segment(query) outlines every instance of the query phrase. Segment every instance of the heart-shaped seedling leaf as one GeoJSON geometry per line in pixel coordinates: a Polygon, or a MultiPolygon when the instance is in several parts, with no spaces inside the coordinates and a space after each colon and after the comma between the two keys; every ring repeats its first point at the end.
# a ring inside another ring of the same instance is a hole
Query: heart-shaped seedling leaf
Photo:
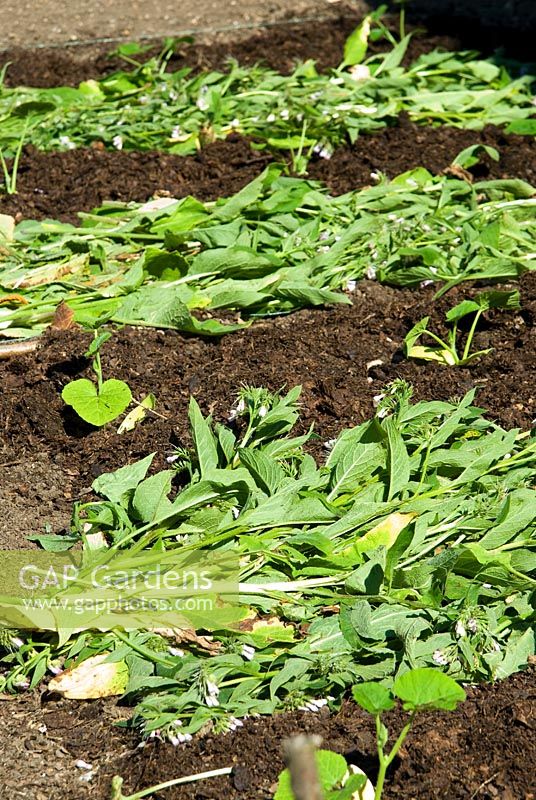
{"type": "Polygon", "coordinates": [[[62,398],[66,404],[71,406],[83,420],[95,426],[100,427],[117,418],[127,407],[132,399],[131,390],[125,382],[115,379],[106,380],[102,385],[99,392],[96,385],[87,379],[79,379],[66,385],[62,392],[62,398]]]}
{"type": "Polygon", "coordinates": [[[402,700],[404,709],[408,711],[436,709],[447,710],[454,710],[459,702],[465,701],[466,697],[464,690],[456,681],[449,676],[433,668],[416,668],[405,673],[395,680],[392,691],[394,695],[402,700]]]}
{"type": "Polygon", "coordinates": [[[379,683],[375,682],[366,682],[353,686],[352,693],[355,701],[367,712],[374,715],[380,714],[393,708],[395,703],[391,693],[386,687],[379,683]]]}

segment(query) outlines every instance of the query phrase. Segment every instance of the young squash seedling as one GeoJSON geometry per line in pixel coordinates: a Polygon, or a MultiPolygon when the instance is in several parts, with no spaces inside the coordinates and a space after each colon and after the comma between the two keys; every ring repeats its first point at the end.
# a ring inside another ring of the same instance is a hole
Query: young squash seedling
{"type": "MultiPolygon", "coordinates": [[[[376,741],[379,763],[376,785],[374,790],[363,772],[347,765],[343,756],[324,750],[316,751],[315,758],[319,784],[325,800],[378,800],[382,798],[387,770],[399,752],[411,728],[417,713],[432,710],[454,710],[459,702],[465,701],[466,696],[462,687],[449,676],[433,668],[416,668],[408,671],[396,679],[391,689],[378,682],[364,682],[353,687],[353,696],[360,707],[375,717],[376,741]],[[401,700],[405,711],[409,712],[409,719],[390,750],[386,750],[389,733],[381,718],[382,714],[393,709],[397,699],[401,700]]],[[[294,800],[289,770],[285,769],[280,775],[274,800],[294,800]]]]}
{"type": "Polygon", "coordinates": [[[133,398],[128,384],[118,379],[110,379],[103,381],[100,353],[100,348],[112,335],[108,332],[95,333],[95,337],[86,353],[86,357],[93,357],[92,367],[97,379],[97,385],[86,378],[73,381],[66,385],[62,392],[62,398],[66,404],[71,406],[83,420],[98,428],[117,418],[127,407],[133,398]]]}
{"type": "Polygon", "coordinates": [[[353,696],[357,703],[375,718],[377,751],[379,760],[379,767],[375,790],[374,800],[381,800],[387,770],[400,750],[410,730],[417,712],[433,710],[455,710],[458,703],[467,699],[463,688],[449,676],[433,668],[426,667],[409,670],[395,680],[391,690],[379,683],[367,682],[353,686],[353,696]],[[388,730],[381,720],[381,715],[395,706],[395,697],[402,701],[403,709],[410,713],[409,719],[389,752],[385,750],[388,740],[388,730]]]}
{"type": "Polygon", "coordinates": [[[0,163],[3,171],[5,192],[10,195],[16,194],[17,190],[17,178],[20,159],[28,127],[28,120],[26,120],[14,156],[11,171],[10,173],[2,150],[0,147],[0,163]]]}
{"type": "Polygon", "coordinates": [[[491,291],[483,292],[471,300],[464,300],[448,311],[445,318],[447,322],[452,323],[445,341],[428,329],[429,316],[424,317],[409,331],[404,340],[404,352],[407,357],[439,362],[451,366],[463,366],[490,352],[493,348],[489,348],[471,353],[471,347],[478,323],[483,313],[491,308],[515,309],[520,307],[519,291],[491,291]],[[469,314],[475,314],[461,353],[458,348],[458,323],[469,314]],[[418,341],[423,335],[427,335],[437,343],[440,347],[434,347],[418,345],[418,341]]]}

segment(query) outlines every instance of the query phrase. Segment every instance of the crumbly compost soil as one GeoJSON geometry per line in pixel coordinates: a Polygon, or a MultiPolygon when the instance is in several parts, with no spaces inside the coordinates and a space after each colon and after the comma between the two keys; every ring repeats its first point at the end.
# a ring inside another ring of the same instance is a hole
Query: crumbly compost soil
{"type": "MultiPolygon", "coordinates": [[[[282,24],[241,35],[235,31],[213,35],[208,42],[203,35],[197,35],[194,41],[179,41],[166,69],[172,71],[188,67],[194,70],[224,69],[229,59],[235,59],[245,66],[261,63],[284,74],[290,73],[298,62],[313,58],[320,70],[336,67],[341,62],[345,39],[363,18],[362,4],[357,3],[354,8],[346,6],[327,23],[323,20],[309,20],[300,24],[282,24]]],[[[72,47],[63,49],[47,48],[32,50],[30,58],[27,48],[17,47],[0,52],[0,65],[10,62],[6,77],[6,86],[26,85],[38,87],[75,86],[83,80],[102,78],[119,69],[130,69],[129,64],[111,52],[115,45],[107,44],[72,47]]],[[[458,36],[429,35],[417,29],[406,53],[405,64],[413,61],[421,54],[439,47],[449,50],[456,50],[463,46],[463,39],[458,36]]],[[[475,33],[471,47],[488,51],[487,42],[475,33]]],[[[370,44],[370,53],[381,52],[389,47],[385,41],[370,44]]],[[[155,45],[144,54],[143,59],[158,54],[161,46],[155,45]]],[[[397,20],[390,18],[389,26],[398,34],[397,20]]]]}
{"type": "Polygon", "coordinates": [[[410,361],[403,357],[401,347],[405,333],[426,314],[439,323],[447,309],[474,290],[461,286],[434,302],[432,286],[419,291],[394,289],[362,280],[352,294],[353,305],[310,310],[254,323],[250,328],[218,339],[189,338],[176,332],[130,327],[117,332],[102,350],[104,374],[127,381],[137,399],[150,392],[156,394],[158,417],[149,418],[132,432],[118,435],[114,423],[97,430],[81,422],[63,403],[60,391],[68,381],[82,376],[91,377],[89,361],[83,357],[91,335],[83,331],[46,332],[36,353],[0,362],[0,428],[3,432],[2,468],[0,542],[3,547],[28,547],[24,534],[41,533],[46,522],[59,529],[66,525],[73,500],[87,498],[92,480],[103,471],[110,471],[155,451],[154,468],[163,468],[175,445],[188,442],[187,405],[190,394],[197,396],[203,409],[224,421],[239,388],[245,383],[275,389],[303,384],[301,431],[313,424],[321,439],[312,444],[312,452],[322,459],[322,441],[336,436],[341,429],[358,423],[373,415],[372,397],[388,382],[399,376],[414,385],[415,399],[444,399],[463,396],[471,387],[478,387],[477,404],[488,410],[490,417],[507,427],[529,428],[536,413],[536,272],[526,274],[521,281],[522,308],[518,311],[491,311],[474,340],[475,349],[494,348],[490,354],[464,368],[449,368],[437,363],[410,361]],[[368,362],[379,360],[383,363],[367,369],[368,362]]]}
{"type": "MultiPolygon", "coordinates": [[[[247,330],[215,340],[191,338],[169,331],[125,328],[104,346],[103,363],[106,375],[128,380],[137,398],[154,391],[160,417],[150,417],[130,433],[119,436],[111,424],[99,431],[83,424],[63,405],[60,395],[65,382],[91,373],[83,356],[89,336],[79,331],[45,334],[35,354],[0,362],[0,509],[0,548],[30,547],[25,536],[43,532],[46,523],[56,532],[67,529],[73,501],[91,498],[91,481],[98,475],[156,451],[154,469],[160,469],[175,445],[188,442],[186,415],[189,394],[196,394],[204,410],[225,421],[236,390],[245,382],[274,388],[303,384],[301,431],[313,421],[320,438],[310,446],[317,459],[325,457],[322,442],[373,414],[372,397],[391,379],[402,376],[414,385],[416,399],[447,399],[478,386],[477,402],[502,426],[528,428],[536,415],[535,375],[536,371],[536,274],[521,278],[522,310],[488,314],[475,341],[475,348],[493,347],[495,351],[469,367],[456,369],[404,360],[400,348],[404,335],[414,322],[428,313],[435,319],[472,289],[463,285],[435,303],[432,287],[418,291],[396,290],[363,280],[352,295],[353,306],[315,310],[258,322],[247,330]],[[367,370],[368,363],[379,358],[383,363],[367,370]]],[[[77,800],[88,797],[108,800],[112,775],[123,774],[127,793],[176,776],[232,765],[233,775],[160,793],[159,797],[204,800],[270,799],[281,766],[281,740],[297,731],[320,733],[326,746],[342,752],[375,777],[371,721],[349,703],[338,716],[298,714],[246,721],[244,728],[232,735],[199,737],[190,745],[176,748],[157,742],[140,749],[135,734],[114,727],[112,722],[129,717],[129,709],[111,702],[74,703],[35,692],[15,699],[0,695],[0,785],[12,800],[77,800]],[[95,766],[92,780],[74,764],[79,758],[95,766]]],[[[387,800],[535,800],[535,691],[534,670],[495,685],[469,689],[469,700],[456,713],[423,715],[391,771],[387,800]]],[[[109,198],[144,201],[159,190],[211,199],[232,193],[258,174],[272,156],[252,149],[247,141],[236,136],[185,159],[157,153],[106,153],[97,149],[44,155],[27,148],[21,162],[18,198],[0,198],[0,212],[35,218],[52,217],[74,221],[76,210],[88,210],[109,198]]],[[[499,164],[485,160],[475,177],[519,177],[535,184],[535,142],[488,128],[480,132],[417,128],[402,118],[397,126],[337,151],[331,160],[312,162],[309,177],[325,181],[334,194],[368,184],[372,170],[391,176],[418,165],[440,173],[465,146],[481,141],[502,151],[499,164]]],[[[220,66],[231,51],[247,64],[263,58],[278,69],[290,69],[294,58],[317,57],[323,67],[338,64],[343,40],[356,21],[342,16],[338,24],[272,31],[236,46],[217,40],[213,51],[186,47],[173,65],[220,66]]],[[[10,71],[13,82],[55,86],[101,75],[118,66],[94,51],[88,60],[79,49],[35,54],[19,53],[10,71]]],[[[403,723],[400,714],[392,714],[389,721],[396,733],[403,723]]]]}
{"type": "MultiPolygon", "coordinates": [[[[225,140],[212,143],[193,156],[184,157],[158,152],[105,151],[96,147],[62,152],[41,152],[30,146],[25,148],[19,166],[16,196],[0,195],[0,213],[15,215],[16,220],[53,218],[78,223],[78,211],[90,211],[107,199],[144,202],[158,192],[166,192],[177,198],[192,194],[201,200],[213,200],[236,192],[259,174],[272,160],[285,158],[256,149],[243,137],[233,134],[225,140]]],[[[381,172],[391,178],[409,169],[422,165],[436,175],[448,167],[462,149],[478,143],[496,148],[501,155],[498,163],[486,155],[471,170],[475,180],[518,177],[536,186],[536,137],[507,135],[499,127],[489,126],[480,131],[442,127],[432,128],[415,125],[402,115],[395,126],[386,128],[374,135],[362,135],[354,145],[337,149],[330,160],[314,158],[310,163],[307,177],[324,182],[332,194],[339,194],[372,184],[371,172],[381,172]]]]}
{"type": "MultiPolygon", "coordinates": [[[[5,796],[13,800],[109,800],[111,779],[116,773],[125,777],[124,792],[129,794],[175,777],[231,766],[231,775],[164,790],[154,797],[171,800],[267,800],[273,796],[279,772],[283,769],[282,741],[298,732],[322,736],[322,746],[340,753],[367,772],[373,782],[377,774],[372,718],[348,701],[337,715],[298,712],[245,721],[243,728],[233,733],[217,736],[198,734],[190,744],[175,747],[155,741],[140,749],[135,733],[113,727],[113,723],[128,717],[128,709],[110,702],[54,700],[45,693],[35,693],[0,704],[0,746],[3,756],[2,774],[5,796]],[[92,767],[91,771],[74,766],[79,758],[92,767]]],[[[536,795],[533,769],[536,758],[536,687],[533,669],[496,684],[469,688],[467,701],[454,712],[419,715],[410,734],[388,774],[384,796],[386,800],[532,800],[536,795]]],[[[396,736],[407,718],[398,710],[386,715],[386,724],[396,736]]]]}

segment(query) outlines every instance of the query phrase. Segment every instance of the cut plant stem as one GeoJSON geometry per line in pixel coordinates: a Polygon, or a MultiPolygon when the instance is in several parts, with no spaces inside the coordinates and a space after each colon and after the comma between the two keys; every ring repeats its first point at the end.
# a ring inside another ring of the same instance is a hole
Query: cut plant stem
{"type": "Polygon", "coordinates": [[[232,771],[232,766],[223,768],[170,780],[153,786],[130,795],[123,795],[122,790],[123,779],[119,776],[115,776],[112,780],[112,787],[110,800],[139,800],[164,789],[177,785],[190,783],[214,777],[229,775],[232,771]]]}

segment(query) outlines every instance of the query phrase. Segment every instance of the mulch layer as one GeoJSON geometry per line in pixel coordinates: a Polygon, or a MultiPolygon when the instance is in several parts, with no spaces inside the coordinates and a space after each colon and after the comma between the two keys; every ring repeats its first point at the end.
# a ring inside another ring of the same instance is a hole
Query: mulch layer
{"type": "MultiPolygon", "coordinates": [[[[154,469],[161,469],[175,445],[188,442],[186,411],[189,395],[195,394],[204,410],[225,421],[236,392],[244,382],[275,389],[303,384],[301,431],[314,422],[319,437],[310,450],[320,460],[326,456],[321,443],[373,414],[372,397],[397,376],[412,382],[415,399],[449,399],[477,387],[477,402],[502,426],[528,429],[536,416],[536,273],[521,278],[521,310],[488,313],[474,342],[477,349],[492,347],[493,352],[468,367],[456,369],[405,360],[400,349],[405,334],[416,321],[427,314],[439,323],[445,310],[476,289],[464,284],[435,302],[433,286],[417,291],[394,289],[363,280],[352,295],[353,305],[311,310],[255,323],[249,329],[213,341],[167,331],[126,327],[102,348],[105,375],[127,380],[136,398],[153,391],[159,413],[121,437],[113,424],[100,431],[81,423],[61,402],[61,389],[70,379],[91,374],[85,352],[89,334],[76,330],[45,334],[35,354],[0,362],[0,509],[0,548],[30,547],[26,536],[43,532],[46,524],[55,532],[67,530],[73,501],[91,499],[91,481],[98,475],[156,451],[154,469]]],[[[297,714],[248,721],[235,735],[197,737],[191,745],[176,748],[156,742],[139,750],[135,734],[113,727],[113,721],[128,717],[129,710],[112,702],[75,703],[34,693],[14,699],[0,696],[0,783],[9,797],[41,800],[108,799],[111,775],[121,773],[128,792],[177,776],[224,766],[235,766],[233,776],[161,793],[161,798],[233,799],[271,798],[281,762],[281,740],[296,730],[321,734],[325,745],[345,754],[375,776],[371,722],[349,703],[338,716],[297,714]],[[74,766],[79,757],[96,767],[92,781],[82,781],[84,771],[74,766]]],[[[536,800],[533,767],[536,755],[534,671],[530,671],[498,684],[469,689],[469,701],[453,714],[428,714],[419,720],[392,771],[385,798],[403,800],[536,800]]],[[[191,193],[206,200],[233,193],[258,174],[273,157],[239,136],[213,144],[194,157],[182,158],[160,153],[105,152],[98,148],[45,155],[27,147],[20,163],[18,196],[0,199],[0,213],[13,213],[18,219],[52,217],[76,222],[76,211],[89,210],[106,199],[145,201],[159,190],[180,197],[191,193]]],[[[517,177],[536,184],[536,146],[533,139],[507,135],[492,126],[480,132],[417,127],[402,117],[397,125],[336,152],[330,161],[312,161],[308,177],[324,181],[334,194],[369,184],[372,170],[391,176],[418,165],[441,173],[463,147],[480,142],[496,147],[502,155],[498,164],[487,159],[475,169],[474,178],[517,177]]],[[[231,42],[195,49],[186,44],[173,65],[220,66],[230,52],[246,64],[263,58],[280,70],[291,69],[293,58],[318,57],[323,67],[338,63],[343,39],[356,21],[344,16],[330,27],[275,30],[236,45],[231,42]]],[[[84,61],[79,52],[58,50],[34,55],[11,53],[10,81],[40,85],[74,82],[118,68],[99,53],[84,61]]],[[[421,36],[419,47],[431,49],[439,41],[421,36]]],[[[389,718],[394,730],[401,728],[402,717],[395,713],[389,718]]]]}

